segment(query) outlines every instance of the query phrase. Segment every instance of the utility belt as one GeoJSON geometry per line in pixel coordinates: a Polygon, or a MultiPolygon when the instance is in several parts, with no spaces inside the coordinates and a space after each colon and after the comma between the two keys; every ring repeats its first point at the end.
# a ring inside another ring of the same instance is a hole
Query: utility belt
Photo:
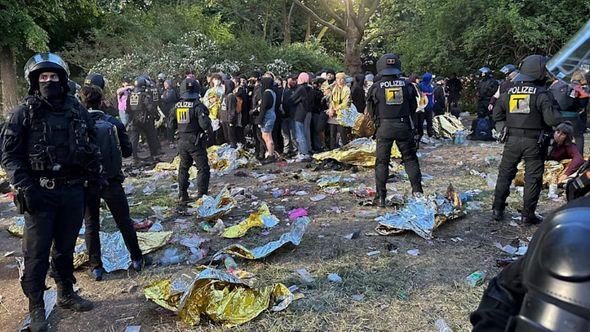
{"type": "Polygon", "coordinates": [[[86,179],[80,178],[73,179],[63,178],[59,178],[39,177],[38,180],[40,187],[51,190],[58,188],[67,187],[71,187],[79,185],[86,185],[87,182],[86,179]]]}
{"type": "Polygon", "coordinates": [[[512,128],[507,128],[506,136],[510,136],[523,137],[537,139],[537,144],[542,147],[546,146],[549,140],[549,134],[541,129],[534,129],[512,128]]]}
{"type": "Polygon", "coordinates": [[[398,123],[411,123],[409,115],[404,117],[392,118],[384,118],[380,120],[382,121],[398,123]]]}

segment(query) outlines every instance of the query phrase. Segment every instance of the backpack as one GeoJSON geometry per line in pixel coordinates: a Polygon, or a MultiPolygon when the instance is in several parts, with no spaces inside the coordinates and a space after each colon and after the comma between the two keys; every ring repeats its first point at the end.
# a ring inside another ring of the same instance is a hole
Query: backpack
{"type": "Polygon", "coordinates": [[[113,124],[107,121],[105,117],[100,118],[95,120],[95,124],[97,145],[99,146],[101,154],[103,170],[103,175],[108,179],[115,178],[121,174],[122,160],[122,154],[116,126],[113,124]]]}
{"type": "Polygon", "coordinates": [[[488,118],[479,118],[474,121],[474,126],[472,129],[473,133],[471,134],[470,138],[474,140],[480,140],[491,141],[495,140],[493,136],[492,130],[494,129],[493,122],[488,118]]]}

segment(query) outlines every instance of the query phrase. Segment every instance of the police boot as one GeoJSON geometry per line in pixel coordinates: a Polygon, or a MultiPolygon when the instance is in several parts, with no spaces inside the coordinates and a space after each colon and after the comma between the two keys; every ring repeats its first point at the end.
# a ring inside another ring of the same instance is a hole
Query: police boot
{"type": "Polygon", "coordinates": [[[181,206],[186,206],[190,201],[190,197],[187,191],[182,191],[180,192],[179,193],[178,200],[178,204],[181,206]]]}
{"type": "Polygon", "coordinates": [[[541,223],[542,221],[543,223],[543,217],[539,215],[535,214],[531,215],[533,216],[525,216],[523,215],[521,219],[522,223],[526,225],[536,225],[541,223]]]}
{"type": "Polygon", "coordinates": [[[43,332],[48,331],[48,323],[45,316],[45,307],[43,297],[44,292],[43,291],[37,292],[29,296],[29,311],[30,319],[29,330],[32,332],[43,332]]]}
{"type": "Polygon", "coordinates": [[[74,292],[72,284],[57,284],[58,292],[58,296],[57,305],[62,308],[69,309],[79,312],[89,311],[93,308],[93,304],[91,301],[84,299],[74,292]]]}
{"type": "Polygon", "coordinates": [[[381,208],[385,208],[386,206],[386,196],[384,195],[377,195],[374,197],[373,204],[373,205],[377,206],[381,208]]]}
{"type": "Polygon", "coordinates": [[[492,212],[493,220],[498,221],[502,221],[504,217],[504,210],[497,209],[493,209],[492,212]]]}

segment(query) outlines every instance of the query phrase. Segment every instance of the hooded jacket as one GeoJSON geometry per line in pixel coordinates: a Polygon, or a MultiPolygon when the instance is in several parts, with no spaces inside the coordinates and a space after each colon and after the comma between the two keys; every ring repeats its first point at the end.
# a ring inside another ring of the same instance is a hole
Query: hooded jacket
{"type": "Polygon", "coordinates": [[[237,98],[234,93],[235,85],[233,81],[229,80],[225,80],[223,83],[225,88],[224,95],[221,108],[219,114],[219,120],[224,123],[235,124],[237,117],[237,98]]]}
{"type": "Polygon", "coordinates": [[[433,88],[431,84],[432,78],[432,74],[428,72],[426,72],[423,76],[422,80],[418,85],[420,90],[428,99],[428,105],[426,106],[426,110],[430,110],[433,108],[434,104],[433,88]]]}
{"type": "Polygon", "coordinates": [[[355,76],[353,84],[351,91],[352,103],[356,106],[358,113],[364,113],[366,105],[366,99],[364,87],[365,76],[363,74],[359,74],[355,76]]]}
{"type": "Polygon", "coordinates": [[[270,110],[275,108],[276,100],[275,102],[276,93],[273,89],[273,85],[274,81],[271,77],[263,77],[261,80],[260,91],[261,95],[261,99],[260,114],[257,119],[257,124],[263,124],[266,113],[270,110]]]}

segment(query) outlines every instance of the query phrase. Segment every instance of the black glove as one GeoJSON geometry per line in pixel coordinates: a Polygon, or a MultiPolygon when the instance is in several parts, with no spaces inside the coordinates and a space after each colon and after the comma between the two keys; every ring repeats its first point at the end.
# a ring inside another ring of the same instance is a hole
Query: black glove
{"type": "Polygon", "coordinates": [[[39,207],[44,201],[43,197],[42,188],[35,185],[25,189],[23,194],[24,200],[24,210],[30,214],[34,214],[34,213],[38,212],[39,207]]]}

